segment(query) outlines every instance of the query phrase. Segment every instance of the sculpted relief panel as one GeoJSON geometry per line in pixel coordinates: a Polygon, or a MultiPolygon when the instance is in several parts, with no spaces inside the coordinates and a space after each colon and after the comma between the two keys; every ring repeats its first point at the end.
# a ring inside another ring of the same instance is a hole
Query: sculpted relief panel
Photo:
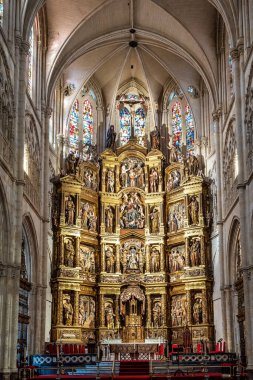
{"type": "Polygon", "coordinates": [[[121,228],[128,229],[139,229],[144,228],[145,219],[144,208],[139,194],[135,192],[131,193],[126,194],[128,193],[123,194],[122,199],[122,204],[120,208],[120,224],[121,228]]]}
{"type": "Polygon", "coordinates": [[[120,177],[121,181],[121,185],[123,188],[130,187],[136,187],[141,188],[141,189],[145,187],[144,163],[139,159],[134,157],[129,157],[122,162],[121,167],[121,172],[120,177]]]}
{"type": "Polygon", "coordinates": [[[174,272],[183,270],[183,269],[186,264],[185,245],[178,245],[180,246],[173,247],[170,252],[169,257],[169,266],[170,272],[174,272]]]}
{"type": "Polygon", "coordinates": [[[170,233],[176,232],[184,227],[185,207],[184,203],[183,202],[180,202],[170,205],[169,209],[168,218],[168,229],[170,233]]]}
{"type": "Polygon", "coordinates": [[[79,298],[79,315],[78,319],[79,325],[80,325],[85,328],[91,328],[95,326],[95,301],[93,297],[84,295],[80,295],[79,298]]]}

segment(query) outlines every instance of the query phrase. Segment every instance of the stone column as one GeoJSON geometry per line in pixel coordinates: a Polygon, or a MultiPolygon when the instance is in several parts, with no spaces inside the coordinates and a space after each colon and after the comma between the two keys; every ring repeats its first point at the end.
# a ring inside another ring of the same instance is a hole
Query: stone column
{"type": "Polygon", "coordinates": [[[219,253],[220,275],[221,293],[221,297],[222,321],[221,321],[224,332],[225,339],[227,339],[226,334],[226,309],[223,289],[225,280],[224,275],[224,268],[225,268],[224,264],[223,231],[223,224],[222,220],[223,216],[222,201],[222,166],[221,159],[222,155],[221,150],[221,137],[220,124],[221,110],[219,107],[213,114],[213,130],[215,150],[216,154],[217,188],[217,230],[219,238],[219,253]]]}
{"type": "Polygon", "coordinates": [[[58,290],[58,293],[56,287],[55,292],[57,292],[55,299],[54,297],[55,301],[57,298],[57,326],[63,324],[63,292],[62,290],[58,290]]]}
{"type": "Polygon", "coordinates": [[[188,289],[186,292],[186,299],[187,303],[186,301],[187,307],[187,316],[188,324],[191,325],[192,325],[193,321],[192,320],[192,312],[191,297],[191,293],[188,289]]]}
{"type": "Polygon", "coordinates": [[[151,327],[151,301],[150,294],[147,294],[147,316],[146,327],[151,327]]]}
{"type": "Polygon", "coordinates": [[[190,262],[189,247],[189,238],[186,238],[185,241],[185,256],[186,266],[190,266],[190,262]]]}
{"type": "Polygon", "coordinates": [[[245,176],[245,166],[246,160],[244,146],[245,148],[245,131],[242,114],[243,107],[242,106],[242,93],[244,93],[244,87],[242,79],[239,60],[241,51],[241,46],[239,46],[239,50],[234,48],[231,52],[234,84],[235,98],[236,122],[236,135],[238,159],[238,165],[240,169],[238,173],[238,183],[240,219],[240,229],[241,233],[240,238],[241,246],[242,264],[244,288],[245,310],[245,331],[247,332],[246,343],[246,350],[249,370],[253,371],[253,352],[252,348],[253,334],[253,302],[252,298],[253,288],[253,282],[251,279],[253,264],[251,248],[249,244],[248,235],[249,231],[247,217],[248,209],[248,204],[246,199],[245,176]]]}
{"type": "Polygon", "coordinates": [[[75,266],[78,267],[80,266],[80,237],[76,237],[75,252],[75,266]]]}

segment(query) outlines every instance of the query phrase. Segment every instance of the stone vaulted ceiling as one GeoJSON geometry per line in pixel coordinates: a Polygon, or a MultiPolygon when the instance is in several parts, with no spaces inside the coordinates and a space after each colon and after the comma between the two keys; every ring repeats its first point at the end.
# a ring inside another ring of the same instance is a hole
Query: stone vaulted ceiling
{"type": "MultiPolygon", "coordinates": [[[[120,85],[133,78],[145,86],[153,101],[157,101],[161,95],[165,84],[172,79],[185,91],[190,84],[199,87],[202,78],[212,98],[216,98],[217,86],[216,47],[217,10],[206,0],[74,0],[67,2],[60,0],[47,0],[48,36],[47,69],[48,86],[49,96],[52,91],[57,80],[62,74],[65,82],[75,83],[76,93],[85,81],[93,76],[102,89],[106,104],[111,104],[120,85]],[[132,39],[138,42],[138,46],[134,48],[130,47],[128,42],[132,39]],[[135,34],[129,33],[131,28],[135,29],[135,34]]],[[[75,93],[68,99],[68,103],[72,102],[75,93]]]]}

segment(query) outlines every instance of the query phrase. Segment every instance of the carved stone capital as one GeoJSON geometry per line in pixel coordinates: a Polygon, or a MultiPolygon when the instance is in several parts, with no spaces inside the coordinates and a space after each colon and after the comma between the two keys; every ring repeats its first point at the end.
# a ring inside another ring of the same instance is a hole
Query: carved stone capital
{"type": "Polygon", "coordinates": [[[230,55],[232,59],[232,61],[235,61],[239,59],[239,50],[236,48],[234,48],[230,50],[230,55]]]}

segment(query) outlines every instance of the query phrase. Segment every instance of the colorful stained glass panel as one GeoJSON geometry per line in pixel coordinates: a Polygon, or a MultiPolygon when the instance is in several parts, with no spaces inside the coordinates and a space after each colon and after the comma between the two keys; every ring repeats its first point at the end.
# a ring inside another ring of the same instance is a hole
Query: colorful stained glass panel
{"type": "Polygon", "coordinates": [[[185,113],[186,131],[186,140],[187,152],[189,152],[193,151],[194,147],[194,127],[193,116],[189,105],[187,104],[185,109],[185,113]]]}
{"type": "Polygon", "coordinates": [[[129,141],[131,133],[131,116],[129,110],[125,107],[120,110],[120,139],[121,145],[124,145],[129,141]]]}
{"type": "Polygon", "coordinates": [[[175,147],[179,149],[178,150],[181,148],[182,142],[182,111],[181,106],[179,102],[175,102],[173,106],[172,107],[172,142],[175,147]]]}
{"type": "Polygon", "coordinates": [[[79,103],[77,99],[76,99],[72,107],[69,120],[69,139],[71,148],[76,150],[78,149],[79,141],[79,129],[78,125],[79,121],[79,103]]]}
{"type": "Polygon", "coordinates": [[[94,137],[94,126],[93,113],[92,106],[89,100],[85,100],[83,106],[83,141],[84,145],[89,144],[89,145],[92,144],[94,137]]]}
{"type": "Polygon", "coordinates": [[[145,118],[146,116],[143,108],[138,108],[135,113],[134,127],[135,133],[136,138],[137,136],[137,141],[140,145],[144,146],[145,130],[145,118]]]}

